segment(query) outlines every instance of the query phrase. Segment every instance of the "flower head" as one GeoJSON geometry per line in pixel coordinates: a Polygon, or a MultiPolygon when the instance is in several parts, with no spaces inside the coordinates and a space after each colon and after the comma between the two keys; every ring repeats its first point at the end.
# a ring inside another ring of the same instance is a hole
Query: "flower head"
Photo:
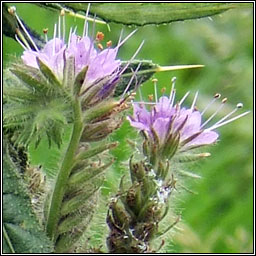
{"type": "Polygon", "coordinates": [[[219,112],[227,100],[225,97],[222,101],[222,104],[210,118],[204,122],[201,121],[204,113],[213,102],[221,97],[221,94],[216,94],[212,102],[206,107],[204,111],[200,112],[195,106],[198,94],[197,92],[190,108],[182,107],[182,104],[189,93],[184,96],[181,101],[174,104],[175,94],[174,83],[169,97],[165,96],[160,97],[153,105],[150,110],[148,110],[145,103],[141,102],[137,103],[133,103],[133,109],[134,111],[133,116],[129,116],[128,119],[131,125],[140,131],[142,131],[153,144],[165,149],[171,146],[183,151],[198,147],[215,143],[219,136],[215,129],[242,116],[250,112],[246,112],[233,118],[227,120],[237,109],[243,107],[240,102],[234,110],[210,127],[205,128],[206,124],[219,112]]]}
{"type": "Polygon", "coordinates": [[[95,84],[104,79],[106,83],[102,84],[103,91],[99,94],[112,92],[121,75],[124,71],[121,67],[121,62],[116,56],[121,45],[133,35],[135,31],[129,34],[125,39],[121,40],[121,35],[119,41],[116,47],[112,48],[112,41],[107,41],[105,50],[101,43],[104,38],[104,34],[100,31],[92,38],[88,35],[87,16],[85,19],[84,31],[82,36],[76,35],[76,30],[71,28],[67,42],[65,42],[65,31],[61,31],[61,27],[65,28],[64,12],[61,12],[58,24],[55,24],[54,29],[54,35],[52,39],[48,41],[47,33],[49,29],[44,29],[45,39],[46,42],[42,49],[39,49],[33,40],[17,15],[16,16],[27,37],[30,41],[29,43],[23,41],[16,35],[17,40],[21,45],[25,49],[21,58],[24,64],[33,68],[40,69],[39,60],[45,64],[53,73],[61,84],[64,82],[66,69],[70,64],[72,59],[72,69],[76,77],[86,66],[87,69],[81,89],[81,94],[95,84]],[[30,47],[31,44],[34,47],[30,47]]]}

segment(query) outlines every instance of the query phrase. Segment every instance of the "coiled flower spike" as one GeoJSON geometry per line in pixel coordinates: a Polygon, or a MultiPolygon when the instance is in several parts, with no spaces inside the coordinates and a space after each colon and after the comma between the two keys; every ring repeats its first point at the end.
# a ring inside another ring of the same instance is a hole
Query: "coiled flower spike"
{"type": "MultiPolygon", "coordinates": [[[[243,106],[242,103],[238,103],[235,109],[208,128],[204,128],[216,115],[220,111],[227,100],[227,98],[222,99],[222,103],[217,109],[206,121],[202,123],[202,117],[206,110],[217,100],[222,96],[219,93],[215,94],[212,100],[201,113],[196,107],[196,101],[198,96],[198,92],[196,93],[192,104],[190,108],[182,107],[182,104],[190,92],[187,92],[181,100],[174,105],[175,97],[175,91],[174,87],[176,78],[173,78],[172,83],[172,88],[169,97],[163,96],[158,99],[156,94],[156,102],[142,103],[144,102],[133,103],[133,108],[134,112],[133,116],[128,116],[127,118],[132,126],[138,130],[143,132],[146,137],[150,140],[152,144],[158,145],[162,153],[172,153],[163,156],[168,158],[172,157],[176,151],[187,151],[191,149],[215,143],[217,140],[219,135],[215,130],[220,127],[248,114],[250,111],[245,112],[237,116],[227,119],[243,106]],[[152,106],[150,112],[146,107],[147,103],[152,106]]],[[[155,87],[156,85],[156,79],[155,82],[155,87]]]]}
{"type": "MultiPolygon", "coordinates": [[[[107,41],[107,48],[103,49],[101,42],[105,36],[101,31],[96,34],[95,40],[88,36],[88,31],[87,18],[85,18],[84,31],[82,36],[78,36],[76,33],[76,29],[70,29],[69,35],[67,43],[65,43],[65,27],[64,10],[60,15],[58,24],[55,23],[53,39],[49,40],[46,36],[46,44],[40,51],[33,41],[31,37],[27,37],[33,42],[34,48],[33,50],[28,44],[24,44],[16,37],[18,41],[24,49],[22,57],[24,64],[35,68],[39,68],[38,59],[46,65],[47,65],[56,76],[60,83],[63,83],[65,79],[65,70],[68,64],[68,60],[72,59],[73,63],[74,74],[76,77],[83,68],[88,67],[85,78],[82,85],[80,93],[81,94],[88,88],[99,81],[108,76],[108,81],[104,84],[116,84],[120,76],[125,71],[120,68],[121,61],[116,58],[119,49],[136,31],[131,32],[124,40],[121,40],[121,34],[118,44],[115,48],[111,48],[111,41],[107,41]],[[98,50],[94,46],[95,42],[97,45],[98,50]],[[63,31],[61,31],[61,27],[64,27],[63,31]]],[[[16,16],[18,20],[28,35],[28,33],[17,15],[16,16]]],[[[142,46],[143,42],[136,52],[138,52],[142,46]]],[[[46,35],[48,30],[44,30],[46,35]]],[[[88,8],[86,16],[88,16],[88,8]]],[[[94,35],[94,27],[92,32],[94,35]]]]}

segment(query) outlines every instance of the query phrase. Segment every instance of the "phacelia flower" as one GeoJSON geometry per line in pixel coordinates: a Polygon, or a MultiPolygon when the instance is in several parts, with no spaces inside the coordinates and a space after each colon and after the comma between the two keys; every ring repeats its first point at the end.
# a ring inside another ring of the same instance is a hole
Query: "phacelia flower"
{"type": "Polygon", "coordinates": [[[249,111],[241,114],[232,118],[228,119],[237,109],[242,107],[241,103],[237,104],[235,109],[213,125],[205,129],[205,127],[208,123],[221,109],[227,100],[225,97],[222,101],[222,103],[215,113],[210,116],[205,122],[202,122],[202,118],[204,113],[214,101],[220,98],[221,94],[216,94],[214,98],[201,113],[195,106],[198,94],[197,92],[190,108],[182,107],[182,104],[189,93],[189,92],[178,102],[174,105],[175,95],[174,83],[175,77],[173,80],[173,86],[169,97],[165,96],[160,97],[155,103],[148,103],[153,105],[149,111],[146,106],[148,104],[141,102],[137,103],[133,103],[133,116],[129,116],[128,119],[131,125],[145,134],[154,145],[158,145],[160,148],[167,147],[171,145],[177,144],[177,149],[183,151],[198,147],[215,143],[219,136],[215,129],[237,119],[249,113],[249,111]]]}
{"type": "Polygon", "coordinates": [[[17,15],[16,16],[26,35],[30,39],[33,49],[32,49],[28,43],[24,43],[16,36],[17,41],[21,44],[24,49],[22,57],[24,64],[35,68],[39,68],[38,59],[46,65],[54,74],[61,84],[63,81],[65,76],[64,72],[67,65],[68,60],[73,58],[74,60],[73,69],[76,77],[83,68],[88,67],[85,78],[82,85],[81,92],[82,93],[88,88],[107,77],[110,78],[101,86],[103,88],[107,87],[107,92],[112,91],[108,87],[114,87],[124,70],[121,70],[121,61],[117,57],[118,50],[135,32],[130,33],[124,40],[121,40],[121,35],[117,45],[115,48],[111,48],[113,42],[109,41],[106,44],[106,50],[100,42],[104,39],[104,35],[102,32],[98,32],[94,38],[88,37],[88,28],[87,23],[88,9],[85,20],[84,31],[82,36],[76,35],[76,30],[71,28],[67,42],[65,42],[65,31],[61,31],[61,28],[65,28],[64,12],[61,12],[58,24],[55,24],[54,29],[54,38],[48,41],[47,34],[47,29],[44,30],[46,43],[42,49],[38,49],[37,45],[33,41],[29,34],[17,15]],[[63,21],[61,17],[61,16],[63,16],[63,21]]]}

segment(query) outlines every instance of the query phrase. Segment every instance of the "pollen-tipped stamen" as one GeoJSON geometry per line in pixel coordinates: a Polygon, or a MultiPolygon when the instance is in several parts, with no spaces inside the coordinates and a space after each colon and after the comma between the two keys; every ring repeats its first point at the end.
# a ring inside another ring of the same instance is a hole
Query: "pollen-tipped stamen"
{"type": "Polygon", "coordinates": [[[213,119],[216,115],[223,107],[226,102],[227,102],[227,98],[225,98],[223,99],[221,104],[213,114],[201,125],[201,129],[202,128],[213,119]]]}
{"type": "Polygon", "coordinates": [[[221,94],[217,93],[216,93],[213,98],[211,102],[207,105],[201,113],[202,116],[214,102],[221,97],[221,94]]]}
{"type": "Polygon", "coordinates": [[[153,79],[152,80],[152,81],[154,85],[154,92],[155,96],[154,94],[155,98],[155,102],[157,103],[158,102],[158,98],[157,94],[158,96],[157,91],[157,84],[158,80],[155,78],[153,79]]]}
{"type": "Polygon", "coordinates": [[[29,39],[36,51],[39,52],[39,50],[35,43],[28,32],[23,23],[20,19],[16,13],[16,8],[14,8],[14,14],[19,24],[23,30],[26,35],[29,39]]]}
{"type": "Polygon", "coordinates": [[[210,131],[225,125],[238,119],[250,113],[250,111],[246,111],[248,112],[245,112],[239,115],[228,120],[218,124],[215,124],[211,127],[204,130],[206,131],[210,131]]]}
{"type": "Polygon", "coordinates": [[[234,109],[229,113],[221,119],[216,123],[215,122],[214,126],[219,124],[223,122],[229,117],[233,114],[239,109],[243,107],[243,104],[242,103],[238,103],[235,108],[236,109],[234,109]]]}
{"type": "Polygon", "coordinates": [[[44,28],[46,29],[43,29],[43,33],[45,37],[45,41],[47,44],[48,40],[48,34],[47,36],[48,32],[48,28],[44,28]]]}
{"type": "Polygon", "coordinates": [[[65,15],[65,11],[66,10],[62,9],[60,14],[62,18],[62,38],[64,42],[65,40],[65,36],[66,28],[65,15]]]}

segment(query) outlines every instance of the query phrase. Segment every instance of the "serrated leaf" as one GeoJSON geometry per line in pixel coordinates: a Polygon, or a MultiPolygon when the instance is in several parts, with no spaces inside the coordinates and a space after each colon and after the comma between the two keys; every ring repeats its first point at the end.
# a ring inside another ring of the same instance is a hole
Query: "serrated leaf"
{"type": "Polygon", "coordinates": [[[24,85],[35,92],[42,92],[46,93],[47,90],[49,90],[49,85],[47,81],[44,78],[38,71],[38,69],[24,65],[13,65],[13,68],[10,69],[11,72],[24,83],[24,85]]]}
{"type": "Polygon", "coordinates": [[[20,253],[51,253],[53,250],[53,245],[52,243],[43,231],[32,210],[30,199],[25,186],[20,175],[8,154],[7,144],[4,143],[3,173],[3,207],[4,249],[5,252],[20,253]]]}
{"type": "MultiPolygon", "coordinates": [[[[112,22],[121,23],[127,25],[134,25],[141,26],[149,24],[159,24],[168,23],[176,21],[182,21],[190,19],[195,19],[215,15],[221,13],[230,9],[241,7],[252,7],[252,4],[244,3],[92,3],[90,9],[90,13],[99,17],[108,22],[112,22]]],[[[53,8],[57,9],[61,7],[63,8],[72,9],[77,12],[80,11],[84,11],[88,8],[88,3],[73,3],[68,3],[60,4],[57,6],[50,6],[53,8]]]]}

